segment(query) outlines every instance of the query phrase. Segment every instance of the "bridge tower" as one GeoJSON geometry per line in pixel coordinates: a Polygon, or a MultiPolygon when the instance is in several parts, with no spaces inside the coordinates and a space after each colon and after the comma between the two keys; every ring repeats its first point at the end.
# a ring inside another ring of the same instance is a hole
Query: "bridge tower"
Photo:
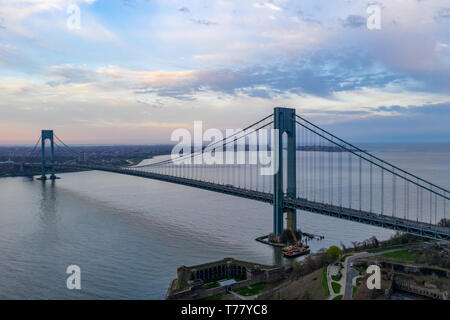
{"type": "Polygon", "coordinates": [[[46,174],[46,165],[45,148],[45,144],[46,140],[50,140],[51,156],[51,174],[50,179],[53,180],[58,179],[55,175],[54,160],[55,162],[54,153],[54,137],[53,130],[42,130],[41,133],[41,162],[42,160],[41,169],[41,175],[40,180],[45,180],[47,179],[46,174]]]}
{"type": "Polygon", "coordinates": [[[297,230],[296,210],[283,208],[284,186],[283,175],[284,171],[283,150],[283,136],[286,132],[287,140],[286,150],[287,162],[286,170],[287,183],[286,194],[291,197],[296,198],[296,132],[295,109],[275,107],[274,112],[274,129],[278,129],[278,135],[275,136],[276,141],[273,142],[275,159],[275,163],[278,164],[278,170],[274,175],[274,188],[273,192],[274,196],[273,210],[274,228],[273,232],[276,237],[283,233],[284,212],[287,213],[287,229],[297,230]]]}

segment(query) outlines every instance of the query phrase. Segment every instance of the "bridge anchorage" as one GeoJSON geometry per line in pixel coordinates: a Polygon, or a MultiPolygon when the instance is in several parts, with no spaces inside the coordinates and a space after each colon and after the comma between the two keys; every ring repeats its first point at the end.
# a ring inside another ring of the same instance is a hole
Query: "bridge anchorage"
{"type": "Polygon", "coordinates": [[[169,182],[272,204],[273,208],[273,232],[270,239],[277,241],[282,238],[285,216],[287,230],[297,230],[297,210],[314,214],[325,215],[354,222],[407,233],[431,239],[450,241],[450,219],[448,219],[449,191],[444,188],[411,173],[343,140],[296,114],[295,109],[275,108],[273,113],[238,131],[193,152],[188,147],[174,157],[133,166],[122,167],[78,161],[82,156],[67,145],[50,130],[43,130],[35,148],[41,139],[42,163],[23,165],[42,168],[41,179],[46,180],[46,167],[51,169],[50,179],[56,179],[55,169],[72,170],[97,170],[169,182]],[[75,157],[63,163],[55,161],[53,144],[64,153],[65,159],[70,155],[75,157]],[[270,155],[274,169],[267,175],[267,161],[252,162],[255,158],[260,160],[263,154],[270,155]],[[46,163],[45,150],[45,140],[50,140],[51,163],[46,163]],[[225,157],[227,161],[209,163],[204,159],[212,159],[213,152],[215,156],[225,157]],[[270,143],[267,138],[267,130],[272,130],[273,136],[270,143]]]}

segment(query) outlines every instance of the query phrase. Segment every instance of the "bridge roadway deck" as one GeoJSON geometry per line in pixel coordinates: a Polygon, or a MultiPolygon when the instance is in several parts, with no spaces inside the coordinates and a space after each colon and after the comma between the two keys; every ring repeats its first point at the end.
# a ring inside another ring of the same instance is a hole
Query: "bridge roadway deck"
{"type": "MultiPolygon", "coordinates": [[[[402,218],[384,215],[348,208],[311,201],[303,198],[295,198],[285,197],[283,205],[287,208],[292,208],[334,217],[375,226],[403,232],[428,238],[450,241],[450,228],[437,226],[432,224],[410,220],[402,218]]],[[[96,170],[135,176],[147,178],[189,186],[222,193],[268,203],[273,203],[273,194],[241,188],[229,185],[225,185],[185,178],[166,175],[128,168],[113,167],[89,165],[57,165],[54,167],[67,168],[71,168],[85,170],[96,170]]]]}

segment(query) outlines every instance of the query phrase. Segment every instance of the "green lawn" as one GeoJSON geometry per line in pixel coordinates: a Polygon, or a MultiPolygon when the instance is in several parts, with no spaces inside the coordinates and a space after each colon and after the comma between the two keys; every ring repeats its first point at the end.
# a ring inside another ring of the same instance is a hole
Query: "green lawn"
{"type": "Polygon", "coordinates": [[[352,298],[356,295],[358,288],[359,287],[352,287],[352,298]]]}
{"type": "Polygon", "coordinates": [[[356,285],[359,287],[362,281],[362,277],[360,277],[356,279],[356,285]]]}
{"type": "Polygon", "coordinates": [[[333,281],[337,281],[337,282],[341,280],[342,276],[342,275],[340,272],[339,274],[331,276],[331,277],[333,281]]]}
{"type": "Polygon", "coordinates": [[[340,292],[341,286],[339,283],[333,282],[331,283],[332,287],[334,293],[337,294],[340,292]]]}
{"type": "Polygon", "coordinates": [[[384,247],[380,247],[372,249],[366,250],[367,252],[372,253],[376,253],[385,251],[402,247],[403,246],[405,246],[402,244],[398,244],[400,245],[396,245],[384,247]]]}
{"type": "Polygon", "coordinates": [[[327,277],[327,267],[323,267],[325,268],[322,268],[322,276],[321,283],[325,293],[325,297],[328,298],[330,295],[328,284],[327,277]]]}
{"type": "Polygon", "coordinates": [[[259,293],[265,289],[266,287],[267,286],[263,283],[258,283],[260,284],[255,284],[248,287],[243,287],[235,290],[237,293],[243,296],[251,296],[259,293]]]}
{"type": "Polygon", "coordinates": [[[343,299],[343,295],[339,295],[335,297],[331,300],[342,300],[343,299]]]}
{"type": "Polygon", "coordinates": [[[216,281],[212,281],[214,282],[209,282],[204,284],[203,287],[205,289],[209,289],[214,288],[219,286],[219,283],[216,281]]]}
{"type": "Polygon", "coordinates": [[[352,289],[352,299],[356,294],[357,292],[360,285],[361,285],[362,281],[362,279],[364,278],[360,277],[356,279],[356,286],[353,286],[352,289]]]}
{"type": "Polygon", "coordinates": [[[397,251],[385,253],[381,256],[383,256],[397,260],[406,261],[412,261],[413,259],[413,254],[412,252],[408,252],[408,250],[399,250],[401,251],[397,251]]]}

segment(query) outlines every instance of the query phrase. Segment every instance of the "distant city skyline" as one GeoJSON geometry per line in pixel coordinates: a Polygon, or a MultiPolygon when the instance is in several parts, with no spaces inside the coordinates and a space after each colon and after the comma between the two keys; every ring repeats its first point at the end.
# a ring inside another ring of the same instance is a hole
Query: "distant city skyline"
{"type": "Polygon", "coordinates": [[[272,112],[274,106],[295,107],[296,112],[350,142],[450,142],[450,4],[443,0],[415,1],[319,1],[315,0],[233,1],[129,0],[117,1],[95,0],[0,0],[0,145],[33,144],[42,129],[53,129],[66,143],[87,144],[169,144],[171,132],[177,128],[192,128],[194,120],[201,120],[206,127],[220,129],[242,127],[272,112]],[[366,10],[370,5],[380,8],[380,28],[370,29],[367,23],[374,11],[366,10]]]}

